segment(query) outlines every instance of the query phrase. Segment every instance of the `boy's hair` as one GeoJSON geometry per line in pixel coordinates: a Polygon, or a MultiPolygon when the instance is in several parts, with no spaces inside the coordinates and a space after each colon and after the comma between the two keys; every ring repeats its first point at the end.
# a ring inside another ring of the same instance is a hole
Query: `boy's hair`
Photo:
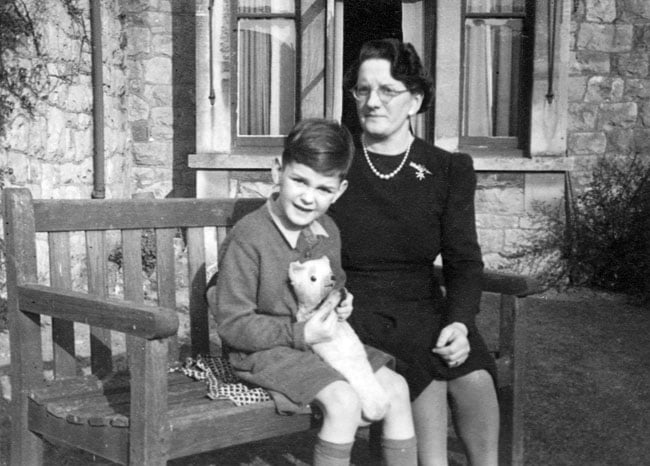
{"type": "Polygon", "coordinates": [[[347,128],[332,120],[314,118],[312,119],[305,119],[296,124],[286,138],[282,158],[283,167],[292,162],[303,164],[320,174],[329,175],[338,175],[341,179],[345,179],[351,165],[354,153],[354,145],[352,137],[347,128]]]}
{"type": "Polygon", "coordinates": [[[392,38],[366,41],[362,46],[357,59],[345,73],[343,85],[345,89],[350,90],[356,85],[360,66],[367,59],[384,59],[390,63],[391,76],[404,84],[411,93],[420,93],[423,97],[422,103],[418,113],[424,112],[430,107],[433,97],[433,82],[426,71],[418,54],[412,44],[392,38]]]}

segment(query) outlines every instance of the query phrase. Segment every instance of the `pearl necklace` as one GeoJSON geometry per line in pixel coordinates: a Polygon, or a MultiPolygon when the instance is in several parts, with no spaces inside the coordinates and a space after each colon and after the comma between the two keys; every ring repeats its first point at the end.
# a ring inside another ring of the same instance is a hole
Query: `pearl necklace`
{"type": "Polygon", "coordinates": [[[407,148],[404,156],[401,162],[397,168],[393,171],[387,174],[380,173],[377,169],[372,163],[368,154],[367,149],[364,143],[362,141],[363,152],[366,160],[371,170],[375,175],[381,179],[386,180],[390,179],[397,175],[403,167],[409,155],[410,149],[414,139],[412,139],[409,144],[407,148]]]}

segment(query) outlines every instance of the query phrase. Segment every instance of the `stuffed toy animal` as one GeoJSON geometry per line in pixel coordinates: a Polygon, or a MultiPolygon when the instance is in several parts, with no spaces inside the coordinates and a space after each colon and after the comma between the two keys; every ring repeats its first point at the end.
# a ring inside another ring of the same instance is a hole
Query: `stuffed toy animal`
{"type": "MultiPolygon", "coordinates": [[[[375,421],[383,418],[389,406],[389,399],[385,391],[376,379],[363,345],[354,331],[346,321],[338,320],[336,328],[336,334],[332,340],[311,345],[312,350],[326,362],[342,374],[358,394],[360,399],[363,417],[369,421],[375,421]]],[[[332,313],[345,296],[345,289],[334,289],[335,281],[328,258],[324,256],[319,259],[310,260],[302,263],[296,261],[291,263],[289,269],[289,277],[298,301],[297,321],[307,321],[318,310],[328,307],[332,313]]]]}

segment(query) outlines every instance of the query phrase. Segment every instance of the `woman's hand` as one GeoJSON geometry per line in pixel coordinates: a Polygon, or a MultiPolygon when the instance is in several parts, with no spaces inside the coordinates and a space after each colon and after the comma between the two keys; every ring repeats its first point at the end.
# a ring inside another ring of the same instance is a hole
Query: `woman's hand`
{"type": "Polygon", "coordinates": [[[346,321],[351,314],[353,310],[353,296],[350,292],[345,289],[343,289],[345,296],[343,300],[339,303],[335,310],[339,321],[346,321]]]}
{"type": "Polygon", "coordinates": [[[331,340],[335,334],[338,321],[338,316],[333,307],[328,305],[327,304],[327,300],[309,319],[306,323],[304,328],[305,340],[306,344],[311,345],[331,340]]]}
{"type": "Polygon", "coordinates": [[[470,348],[469,342],[467,337],[468,333],[467,327],[463,324],[459,322],[453,322],[442,329],[435,346],[432,350],[433,353],[437,354],[446,362],[449,367],[457,367],[464,363],[469,356],[470,348]]]}

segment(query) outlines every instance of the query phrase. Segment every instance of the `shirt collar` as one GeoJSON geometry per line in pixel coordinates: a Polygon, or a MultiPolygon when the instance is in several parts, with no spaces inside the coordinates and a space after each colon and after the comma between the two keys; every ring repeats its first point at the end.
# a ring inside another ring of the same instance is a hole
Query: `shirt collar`
{"type": "MultiPolygon", "coordinates": [[[[300,231],[286,229],[278,216],[273,212],[271,204],[273,202],[271,198],[269,198],[266,203],[267,209],[274,223],[282,235],[291,247],[295,249],[297,244],[300,233],[300,231]]],[[[327,232],[320,222],[314,220],[308,227],[315,236],[319,236],[329,237],[327,232]]]]}

